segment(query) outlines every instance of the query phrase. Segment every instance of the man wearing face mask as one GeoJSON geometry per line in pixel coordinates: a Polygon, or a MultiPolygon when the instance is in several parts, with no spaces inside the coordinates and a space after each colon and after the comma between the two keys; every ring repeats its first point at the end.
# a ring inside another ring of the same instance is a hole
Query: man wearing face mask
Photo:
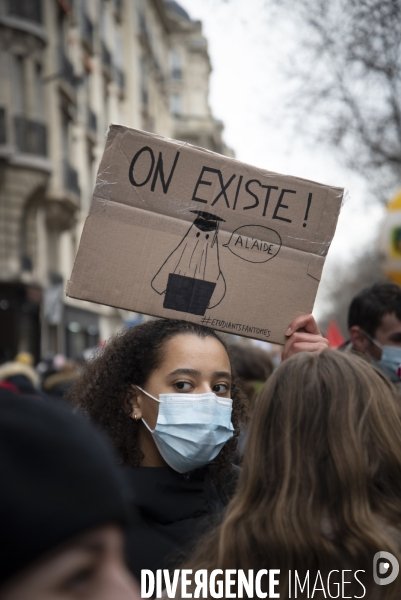
{"type": "Polygon", "coordinates": [[[349,309],[348,322],[350,341],[344,346],[344,350],[358,353],[385,373],[388,378],[392,381],[401,395],[400,367],[401,363],[401,289],[398,285],[391,283],[378,283],[361,291],[352,301],[349,309]]]}

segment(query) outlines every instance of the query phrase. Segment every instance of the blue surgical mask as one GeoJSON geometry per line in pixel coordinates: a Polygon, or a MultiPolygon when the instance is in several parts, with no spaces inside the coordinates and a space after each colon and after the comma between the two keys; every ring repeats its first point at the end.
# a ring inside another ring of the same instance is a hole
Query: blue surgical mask
{"type": "Polygon", "coordinates": [[[233,435],[234,428],[231,422],[232,406],[232,399],[218,397],[214,392],[199,394],[161,394],[158,399],[148,393],[137,385],[136,387],[146,395],[160,404],[156,427],[152,430],[142,417],[142,420],[150,432],[161,455],[171,468],[180,473],[184,473],[203,466],[211,461],[217,456],[224,445],[233,435]]]}
{"type": "Polygon", "coordinates": [[[374,361],[375,365],[386,374],[389,379],[393,382],[399,382],[400,380],[398,373],[401,362],[401,349],[400,347],[384,345],[381,344],[367,333],[364,331],[365,336],[373,343],[382,350],[382,355],[379,361],[374,361]]]}

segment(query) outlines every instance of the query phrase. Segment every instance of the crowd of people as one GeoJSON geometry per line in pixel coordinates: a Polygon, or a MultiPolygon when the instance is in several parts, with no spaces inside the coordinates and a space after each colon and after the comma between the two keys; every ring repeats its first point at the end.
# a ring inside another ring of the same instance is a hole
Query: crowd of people
{"type": "Polygon", "coordinates": [[[34,358],[32,354],[28,352],[19,352],[12,361],[0,361],[0,399],[5,389],[16,394],[34,396],[44,399],[45,398],[63,402],[65,399],[67,391],[73,384],[85,362],[83,361],[75,361],[67,359],[64,355],[60,354],[47,357],[41,361],[34,368],[34,358]]]}
{"type": "MultiPolygon", "coordinates": [[[[341,348],[332,351],[311,315],[300,316],[289,325],[281,363],[278,367],[259,349],[227,342],[211,328],[184,321],[159,319],[145,322],[114,337],[93,359],[78,367],[67,362],[40,379],[26,355],[0,367],[0,461],[2,476],[0,499],[0,600],[118,600],[139,599],[141,573],[171,572],[176,569],[219,571],[224,595],[206,597],[234,597],[224,588],[226,572],[275,570],[281,574],[276,589],[280,596],[270,595],[269,577],[259,579],[259,593],[283,598],[367,598],[371,600],[395,600],[401,598],[401,576],[387,585],[377,583],[372,564],[379,553],[388,553],[401,562],[401,287],[385,282],[362,291],[351,303],[349,314],[349,341],[341,348]],[[303,585],[294,591],[293,573],[303,585]]],[[[260,597],[252,587],[246,597],[260,597]]],[[[185,597],[178,586],[173,597],[185,597]]],[[[231,592],[239,583],[234,575],[231,592]]]]}

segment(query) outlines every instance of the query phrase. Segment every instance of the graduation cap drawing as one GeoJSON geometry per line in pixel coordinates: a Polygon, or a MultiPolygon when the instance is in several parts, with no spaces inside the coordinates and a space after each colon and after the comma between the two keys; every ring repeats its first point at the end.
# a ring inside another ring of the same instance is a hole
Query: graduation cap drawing
{"type": "Polygon", "coordinates": [[[225,222],[225,220],[218,216],[204,211],[192,210],[190,212],[198,215],[193,224],[200,230],[205,232],[218,230],[220,222],[225,222]]]}
{"type": "Polygon", "coordinates": [[[160,295],[165,294],[163,308],[199,315],[204,315],[207,309],[213,308],[219,304],[225,296],[226,288],[226,283],[219,264],[218,235],[220,223],[226,221],[220,217],[205,211],[193,210],[189,212],[197,215],[187,232],[176,248],[172,251],[151,282],[152,288],[160,295]]]}

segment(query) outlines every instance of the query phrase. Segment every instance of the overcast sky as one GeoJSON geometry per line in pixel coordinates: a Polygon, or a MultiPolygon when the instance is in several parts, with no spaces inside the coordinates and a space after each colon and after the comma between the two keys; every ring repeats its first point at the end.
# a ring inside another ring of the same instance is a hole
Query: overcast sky
{"type": "Polygon", "coordinates": [[[291,24],[273,18],[264,7],[264,0],[178,0],[191,17],[202,21],[204,34],[208,40],[213,71],[211,78],[210,102],[214,115],[225,123],[224,137],[227,144],[233,148],[239,160],[270,170],[314,180],[330,185],[347,188],[348,192],[340,216],[336,233],[327,258],[314,312],[317,318],[323,311],[325,303],[329,302],[328,289],[334,269],[339,263],[346,265],[352,261],[352,257],[363,252],[375,239],[385,209],[368,198],[365,180],[341,167],[332,149],[312,144],[310,138],[295,132],[293,125],[283,118],[283,106],[291,84],[279,67],[294,50],[291,24]]]}

